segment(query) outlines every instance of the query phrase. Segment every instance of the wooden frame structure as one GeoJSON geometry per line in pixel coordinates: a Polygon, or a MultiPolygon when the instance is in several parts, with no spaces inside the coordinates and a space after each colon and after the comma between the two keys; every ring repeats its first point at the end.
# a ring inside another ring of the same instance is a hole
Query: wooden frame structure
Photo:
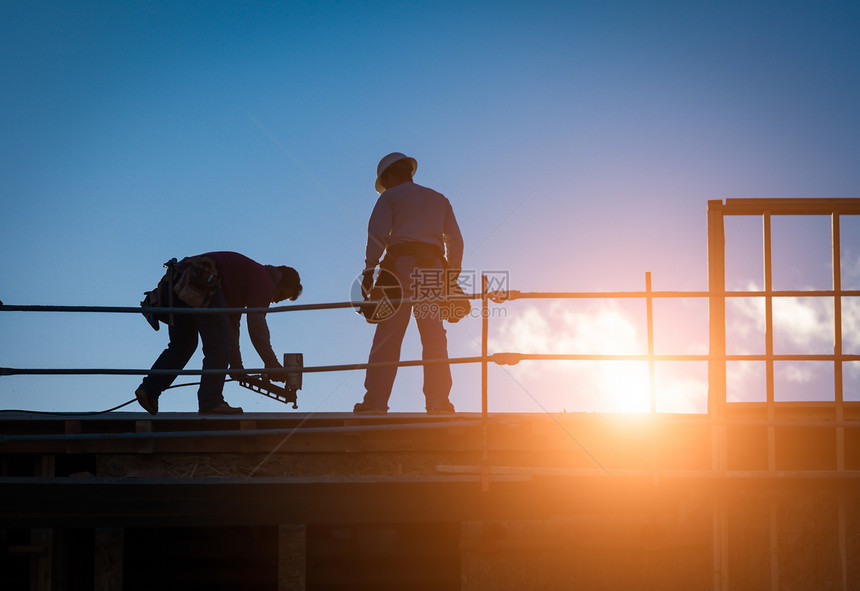
{"type": "MultiPolygon", "coordinates": [[[[709,385],[708,407],[710,416],[719,421],[713,428],[713,470],[729,469],[731,420],[752,414],[766,421],[766,471],[776,474],[783,463],[779,457],[778,424],[790,429],[792,424],[809,429],[810,420],[818,420],[834,426],[833,467],[837,473],[846,474],[846,407],[850,407],[853,419],[860,404],[845,403],[843,373],[844,362],[860,360],[860,356],[844,353],[842,318],[843,298],[860,296],[860,291],[843,290],[841,217],[860,215],[860,199],[729,199],[708,202],[708,239],[710,340],[709,385]],[[773,283],[773,255],[772,220],[774,216],[827,216],[831,219],[832,290],[775,290],[773,283]],[[833,299],[833,353],[828,355],[775,355],[773,301],[781,297],[817,297],[833,299]],[[725,221],[726,216],[755,216],[761,218],[763,245],[763,289],[759,291],[730,291],[726,289],[726,254],[725,221]],[[834,402],[776,402],[775,397],[775,361],[806,361],[832,361],[834,370],[834,402]],[[731,297],[752,297],[765,299],[765,355],[728,355],[726,339],[726,300],[731,297]],[[732,403],[727,401],[727,363],[731,361],[761,361],[765,363],[766,398],[764,403],[732,403]]],[[[714,522],[715,589],[727,589],[728,566],[727,515],[724,507],[716,507],[714,522]]],[[[770,589],[780,589],[778,537],[779,522],[777,507],[775,503],[769,506],[770,570],[770,589]]],[[[848,567],[846,498],[840,495],[838,506],[838,542],[842,589],[849,589],[848,567]]]]}

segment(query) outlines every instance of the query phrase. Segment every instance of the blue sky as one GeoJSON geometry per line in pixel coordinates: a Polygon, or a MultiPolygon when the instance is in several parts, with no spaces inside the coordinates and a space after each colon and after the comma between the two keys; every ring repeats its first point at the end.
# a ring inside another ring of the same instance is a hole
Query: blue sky
{"type": "MultiPolygon", "coordinates": [[[[860,8],[853,2],[460,3],[250,2],[1,2],[0,10],[0,184],[3,213],[0,234],[0,300],[7,304],[134,305],[158,282],[164,260],[214,250],[237,250],[263,263],[294,265],[303,276],[305,304],[348,300],[352,280],[362,267],[367,218],[375,201],[375,166],[381,156],[396,149],[418,158],[417,180],[449,196],[466,239],[464,266],[472,271],[508,271],[512,288],[527,291],[640,290],[650,270],[656,289],[707,289],[706,201],[748,197],[858,197],[860,114],[860,8]]],[[[136,315],[2,313],[0,317],[0,366],[148,368],[165,344],[166,331],[154,332],[136,315]]],[[[350,310],[270,315],[275,351],[304,352],[306,365],[365,362],[373,330],[350,310]]],[[[0,377],[0,408],[99,410],[131,399],[138,377],[0,377]]],[[[492,409],[600,409],[599,395],[557,367],[550,382],[524,364],[512,369],[491,368],[492,409]]],[[[501,348],[545,320],[550,331],[603,328],[601,311],[551,308],[519,302],[493,325],[493,342],[501,348]],[[525,328],[515,319],[542,313],[525,328]]],[[[361,372],[305,376],[301,410],[348,410],[363,395],[361,372]]],[[[456,366],[453,401],[460,410],[480,409],[479,369],[456,366]]],[[[420,370],[402,370],[394,389],[392,410],[422,410],[420,370]]],[[[479,352],[480,323],[472,319],[449,328],[450,354],[464,357],[479,352]]],[[[278,411],[284,407],[228,383],[224,396],[247,410],[278,411]]],[[[195,388],[168,390],[162,409],[195,410],[195,388]]],[[[787,231],[785,243],[806,254],[807,232],[787,231]]],[[[403,358],[420,356],[414,325],[404,343],[403,358]]],[[[542,341],[548,346],[579,342],[566,332],[542,341]]],[[[761,253],[753,232],[739,231],[750,252],[761,253]]],[[[242,342],[247,367],[259,362],[248,340],[242,342]]],[[[708,339],[701,334],[677,346],[694,350],[708,339]]],[[[641,328],[624,326],[621,333],[641,344],[641,328]]],[[[693,303],[689,325],[701,326],[701,311],[693,303]]],[[[843,239],[859,261],[853,233],[843,239]]],[[[687,311],[666,312],[672,323],[687,311]]]]}

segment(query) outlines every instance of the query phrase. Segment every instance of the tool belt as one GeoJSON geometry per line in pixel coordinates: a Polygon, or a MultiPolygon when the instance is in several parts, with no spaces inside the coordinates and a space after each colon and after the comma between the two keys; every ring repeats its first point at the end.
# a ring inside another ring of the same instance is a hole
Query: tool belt
{"type": "Polygon", "coordinates": [[[163,264],[167,271],[155,289],[144,293],[144,300],[140,302],[143,315],[154,330],[159,330],[159,321],[173,326],[173,314],[156,314],[147,308],[174,308],[174,295],[184,304],[191,307],[207,307],[220,286],[220,275],[215,261],[209,257],[198,256],[185,258],[177,263],[175,258],[163,264]]]}
{"type": "Polygon", "coordinates": [[[439,247],[431,244],[418,242],[406,242],[387,246],[385,261],[392,257],[391,265],[393,269],[394,264],[394,260],[402,256],[412,256],[418,259],[419,267],[428,267],[432,266],[434,262],[438,260],[443,262],[445,268],[447,268],[447,262],[444,256],[444,251],[439,247]]]}
{"type": "Polygon", "coordinates": [[[399,307],[402,294],[400,283],[393,271],[393,268],[381,263],[379,272],[367,296],[365,302],[358,305],[357,310],[369,324],[376,324],[385,320],[394,315],[399,307]]]}
{"type": "Polygon", "coordinates": [[[439,305],[441,317],[454,324],[471,313],[471,302],[466,297],[464,292],[454,276],[450,274],[446,285],[447,289],[445,295],[448,299],[439,305]]]}
{"type": "Polygon", "coordinates": [[[144,292],[144,298],[140,303],[142,309],[142,313],[150,325],[154,330],[159,331],[159,321],[169,325],[173,326],[173,313],[165,314],[155,313],[149,310],[149,308],[161,308],[163,307],[172,308],[174,304],[173,299],[173,288],[175,280],[177,259],[173,258],[162,265],[168,270],[159,282],[155,289],[150,291],[144,292]]]}
{"type": "Polygon", "coordinates": [[[180,273],[174,287],[174,291],[181,301],[191,307],[208,307],[220,285],[220,275],[216,263],[212,258],[204,256],[197,256],[184,258],[178,263],[177,268],[180,273]]]}
{"type": "MultiPolygon", "coordinates": [[[[441,318],[455,324],[471,312],[471,304],[458,284],[456,274],[448,272],[448,263],[442,248],[431,244],[418,242],[407,242],[388,246],[386,254],[380,265],[380,273],[374,286],[375,292],[371,290],[371,299],[376,299],[373,295],[390,298],[400,298],[401,290],[394,274],[396,259],[402,256],[415,256],[419,268],[435,268],[437,262],[441,261],[444,281],[440,301],[431,303],[438,307],[441,318]]],[[[379,314],[364,315],[369,322],[374,322],[373,318],[379,314]]]]}

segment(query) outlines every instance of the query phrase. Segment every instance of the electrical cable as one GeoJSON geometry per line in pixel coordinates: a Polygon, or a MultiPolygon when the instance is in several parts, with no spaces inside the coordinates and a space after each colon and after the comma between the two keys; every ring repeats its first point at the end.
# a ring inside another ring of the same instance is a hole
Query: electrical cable
{"type": "Polygon", "coordinates": [[[16,413],[51,416],[93,416],[110,413],[137,401],[133,399],[119,405],[106,410],[96,411],[82,411],[78,412],[74,411],[43,411],[19,409],[0,409],[0,413],[16,413]]]}
{"type": "MultiPolygon", "coordinates": [[[[134,398],[126,402],[111,408],[105,410],[95,411],[82,411],[78,412],[72,411],[44,411],[17,409],[0,409],[0,413],[15,413],[30,414],[52,416],[94,416],[106,414],[113,412],[138,401],[134,398]]],[[[201,382],[192,382],[190,383],[184,383],[169,386],[164,390],[182,387],[199,385],[201,382]]],[[[224,381],[227,382],[236,380],[229,379],[224,381]]]]}

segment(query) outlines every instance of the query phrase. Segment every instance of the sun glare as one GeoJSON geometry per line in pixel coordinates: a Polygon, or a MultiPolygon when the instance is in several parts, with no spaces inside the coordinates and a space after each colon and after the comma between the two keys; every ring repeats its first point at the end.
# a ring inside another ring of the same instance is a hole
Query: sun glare
{"type": "MultiPolygon", "coordinates": [[[[620,355],[642,354],[647,350],[640,330],[631,320],[628,311],[613,303],[591,304],[585,309],[576,309],[556,303],[543,308],[534,305],[514,312],[500,327],[496,335],[490,339],[490,348],[495,352],[620,355]]],[[[534,362],[526,361],[511,369],[511,373],[534,398],[551,402],[551,411],[647,412],[650,408],[650,385],[647,362],[636,361],[593,360],[534,362]]]]}
{"type": "Polygon", "coordinates": [[[607,361],[609,362],[595,362],[594,368],[598,372],[599,380],[595,387],[598,391],[602,386],[604,389],[603,395],[610,410],[614,412],[622,412],[641,413],[650,411],[650,386],[647,363],[633,362],[607,361]]]}

